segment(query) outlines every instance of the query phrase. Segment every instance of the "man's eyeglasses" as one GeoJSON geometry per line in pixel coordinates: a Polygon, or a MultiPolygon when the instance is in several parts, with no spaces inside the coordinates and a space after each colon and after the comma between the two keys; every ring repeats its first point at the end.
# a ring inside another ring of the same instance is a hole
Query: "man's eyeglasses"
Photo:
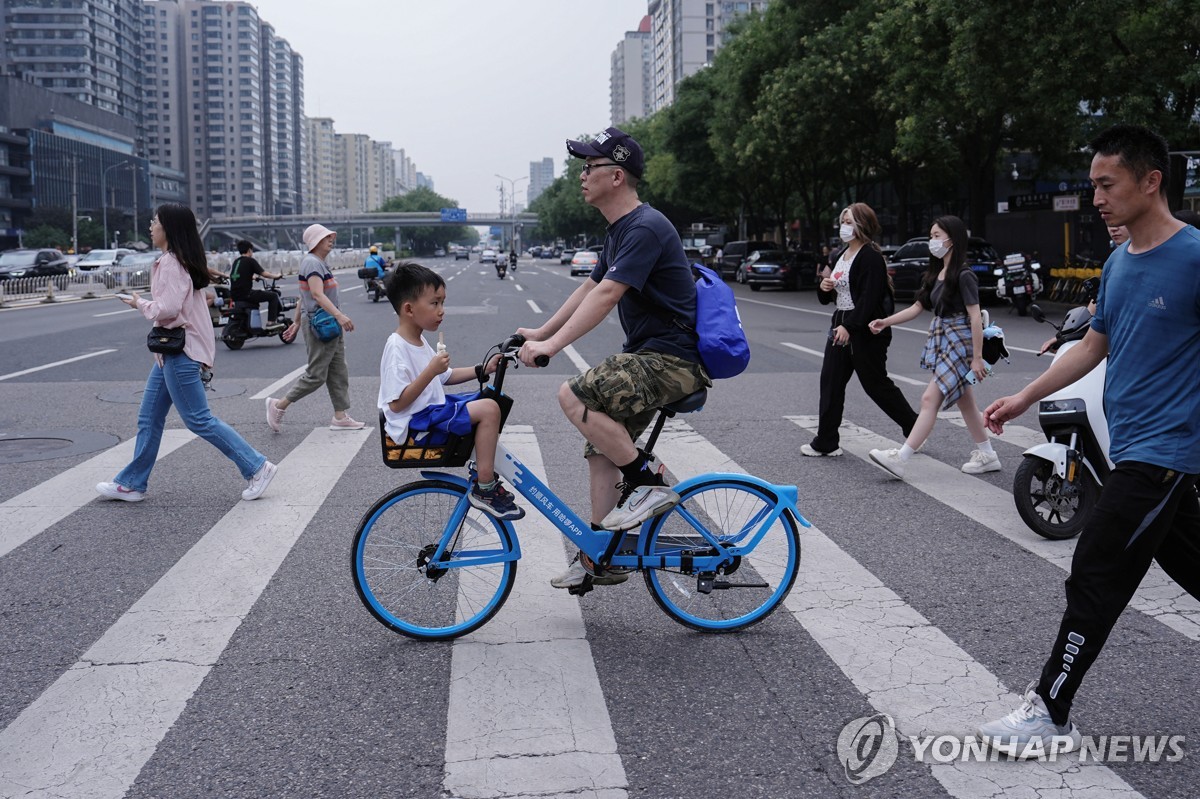
{"type": "Polygon", "coordinates": [[[582,174],[585,176],[589,175],[592,170],[596,168],[609,166],[618,167],[622,165],[612,162],[605,162],[601,163],[585,163],[582,169],[582,174]]]}

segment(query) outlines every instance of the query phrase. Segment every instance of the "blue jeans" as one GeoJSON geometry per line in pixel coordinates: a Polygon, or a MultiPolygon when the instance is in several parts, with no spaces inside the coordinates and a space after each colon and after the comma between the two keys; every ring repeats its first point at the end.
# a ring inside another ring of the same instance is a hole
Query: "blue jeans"
{"type": "Polygon", "coordinates": [[[249,480],[259,471],[267,459],[246,442],[238,433],[211,413],[200,376],[200,364],[183,354],[163,355],[163,366],[154,365],[149,374],[138,415],[138,429],[133,460],[116,476],[115,482],[128,489],[145,492],[157,457],[168,412],[173,403],[188,429],[212,444],[235,463],[244,479],[249,480]]]}

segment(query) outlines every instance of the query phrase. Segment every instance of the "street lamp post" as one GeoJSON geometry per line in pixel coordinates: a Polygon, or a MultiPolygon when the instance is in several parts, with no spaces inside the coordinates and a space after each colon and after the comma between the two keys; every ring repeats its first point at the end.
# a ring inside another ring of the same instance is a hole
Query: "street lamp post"
{"type": "Polygon", "coordinates": [[[121,161],[103,169],[101,179],[101,196],[103,215],[104,241],[104,246],[108,248],[109,240],[108,235],[107,216],[108,196],[107,198],[106,185],[107,173],[113,169],[129,165],[129,161],[121,161]]]}
{"type": "MultiPolygon", "coordinates": [[[[494,173],[494,176],[508,182],[510,190],[509,194],[511,206],[510,219],[510,246],[515,250],[516,217],[515,183],[522,180],[527,180],[529,176],[522,176],[515,179],[510,178],[494,173]]],[[[503,207],[500,212],[503,214],[503,207]]]]}

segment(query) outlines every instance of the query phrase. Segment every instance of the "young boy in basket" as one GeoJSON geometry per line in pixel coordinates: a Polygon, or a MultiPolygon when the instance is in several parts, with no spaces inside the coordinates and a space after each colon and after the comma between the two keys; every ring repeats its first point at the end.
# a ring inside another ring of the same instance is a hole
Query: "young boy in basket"
{"type": "Polygon", "coordinates": [[[437,331],[443,319],[446,294],[446,282],[432,270],[414,263],[401,263],[385,280],[387,296],[400,322],[385,344],[380,367],[381,383],[377,404],[384,413],[386,433],[397,443],[406,442],[410,435],[416,442],[441,443],[448,434],[467,435],[475,425],[475,450],[478,481],[473,484],[468,498],[471,505],[499,519],[522,519],[526,512],[515,505],[512,495],[504,489],[493,470],[502,410],[493,399],[482,397],[479,392],[446,395],[442,386],[460,384],[495,372],[499,355],[484,365],[450,368],[450,356],[440,344],[437,351],[423,338],[423,331],[437,331]]]}

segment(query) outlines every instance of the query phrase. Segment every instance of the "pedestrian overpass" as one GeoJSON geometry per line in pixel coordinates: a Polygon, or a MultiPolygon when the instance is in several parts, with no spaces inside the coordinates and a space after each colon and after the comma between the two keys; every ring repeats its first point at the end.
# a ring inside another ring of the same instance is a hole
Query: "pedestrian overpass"
{"type": "Polygon", "coordinates": [[[469,226],[535,227],[538,222],[537,214],[528,212],[512,215],[489,212],[466,214],[466,218],[455,221],[445,221],[440,211],[420,212],[379,212],[349,213],[342,211],[328,214],[258,215],[215,215],[200,222],[200,232],[202,240],[210,234],[219,235],[232,241],[243,238],[262,244],[270,242],[287,242],[293,250],[301,247],[301,233],[311,224],[320,223],[332,229],[363,229],[366,243],[374,240],[373,231],[380,227],[469,226]]]}

